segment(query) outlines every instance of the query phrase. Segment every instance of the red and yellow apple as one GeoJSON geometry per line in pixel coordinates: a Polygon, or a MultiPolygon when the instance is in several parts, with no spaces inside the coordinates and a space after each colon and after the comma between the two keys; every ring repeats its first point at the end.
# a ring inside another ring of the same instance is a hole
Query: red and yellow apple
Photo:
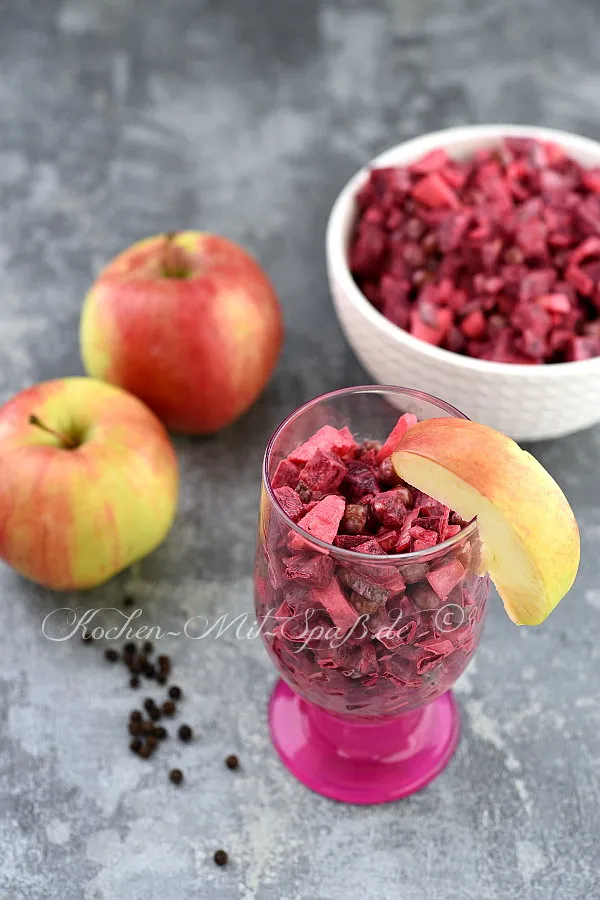
{"type": "Polygon", "coordinates": [[[23,391],[0,408],[0,557],[24,576],[55,590],[90,588],[99,584],[155,549],[169,532],[175,513],[178,489],[178,474],[175,454],[165,429],[153,413],[136,398],[111,385],[88,378],[69,378],[46,382],[23,391]]]}
{"type": "Polygon", "coordinates": [[[263,391],[279,356],[283,337],[283,325],[279,303],[270,281],[254,259],[238,245],[222,237],[201,232],[187,231],[150,237],[122,252],[103,270],[85,298],[80,327],[80,343],[84,367],[90,376],[116,384],[139,397],[154,411],[169,429],[190,434],[213,433],[233,422],[247,410],[263,391]]]}
{"type": "Polygon", "coordinates": [[[455,418],[434,418],[417,424],[407,431],[392,456],[392,462],[398,475],[412,485],[441,501],[467,520],[476,517],[484,549],[485,563],[503,601],[509,617],[517,624],[535,625],[542,622],[572,586],[577,573],[580,555],[580,537],[574,515],[561,489],[537,460],[506,436],[484,425],[455,418]]]}

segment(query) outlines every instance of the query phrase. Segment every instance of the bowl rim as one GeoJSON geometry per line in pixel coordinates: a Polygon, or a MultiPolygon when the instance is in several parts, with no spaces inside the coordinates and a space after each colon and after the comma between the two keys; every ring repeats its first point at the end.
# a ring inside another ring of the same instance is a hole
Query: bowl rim
{"type": "MultiPolygon", "coordinates": [[[[372,305],[357,285],[350,271],[347,250],[343,236],[346,224],[354,209],[354,197],[373,168],[387,165],[406,164],[435,149],[442,148],[451,149],[462,142],[476,142],[483,146],[506,137],[528,137],[557,143],[566,150],[595,158],[600,167],[600,141],[562,130],[538,126],[502,124],[456,126],[427,133],[394,145],[374,157],[348,180],[336,198],[327,221],[325,245],[330,281],[337,283],[354,306],[374,327],[399,343],[430,358],[433,363],[450,365],[482,374],[493,374],[516,379],[526,375],[531,379],[560,378],[567,376],[580,376],[600,370],[600,356],[585,360],[546,364],[524,364],[475,359],[435,346],[415,337],[389,320],[372,305]],[[399,154],[407,158],[400,163],[395,159],[399,154]]],[[[335,305],[339,304],[332,290],[335,305]]]]}

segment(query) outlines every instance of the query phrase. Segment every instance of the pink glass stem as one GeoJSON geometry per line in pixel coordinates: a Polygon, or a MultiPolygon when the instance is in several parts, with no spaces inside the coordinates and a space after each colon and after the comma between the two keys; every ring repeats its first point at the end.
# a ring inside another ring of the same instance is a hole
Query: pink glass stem
{"type": "Polygon", "coordinates": [[[335,800],[359,804],[375,804],[401,799],[426,786],[445,768],[454,753],[459,738],[459,718],[456,704],[450,691],[427,705],[386,721],[353,720],[331,714],[299,697],[281,680],[272,694],[269,711],[269,723],[273,743],[283,762],[296,778],[315,792],[335,800]]]}

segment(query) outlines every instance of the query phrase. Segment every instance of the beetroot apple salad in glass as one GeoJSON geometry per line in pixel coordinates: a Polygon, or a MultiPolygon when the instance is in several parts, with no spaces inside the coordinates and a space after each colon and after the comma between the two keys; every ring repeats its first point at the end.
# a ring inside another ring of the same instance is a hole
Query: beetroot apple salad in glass
{"type": "MultiPolygon", "coordinates": [[[[359,717],[387,717],[424,705],[445,693],[467,665],[478,643],[489,585],[487,575],[482,577],[480,543],[475,522],[467,523],[446,506],[399,479],[390,457],[405,432],[418,421],[415,412],[404,412],[398,417],[389,433],[356,431],[345,425],[323,424],[294,445],[298,422],[284,427],[285,441],[276,432],[266,464],[255,575],[257,611],[269,651],[277,667],[296,693],[332,712],[359,717]]],[[[385,408],[382,397],[349,393],[342,401],[363,404],[370,399],[379,414],[371,416],[374,426],[385,408]]],[[[386,419],[393,415],[394,407],[387,404],[386,419]]],[[[414,408],[419,410],[419,394],[414,394],[414,408]]]]}

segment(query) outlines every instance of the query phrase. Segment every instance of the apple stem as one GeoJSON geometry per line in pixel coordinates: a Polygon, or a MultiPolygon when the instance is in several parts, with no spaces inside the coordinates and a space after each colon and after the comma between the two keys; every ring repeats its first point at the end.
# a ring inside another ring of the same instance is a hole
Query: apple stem
{"type": "Polygon", "coordinates": [[[29,423],[54,436],[60,441],[64,449],[75,449],[77,445],[77,442],[60,432],[51,428],[42,422],[37,416],[33,414],[29,416],[29,423]]]}
{"type": "Polygon", "coordinates": [[[188,277],[188,266],[185,252],[182,248],[173,243],[179,232],[174,231],[165,233],[162,266],[164,276],[168,278],[179,279],[188,277]]]}

